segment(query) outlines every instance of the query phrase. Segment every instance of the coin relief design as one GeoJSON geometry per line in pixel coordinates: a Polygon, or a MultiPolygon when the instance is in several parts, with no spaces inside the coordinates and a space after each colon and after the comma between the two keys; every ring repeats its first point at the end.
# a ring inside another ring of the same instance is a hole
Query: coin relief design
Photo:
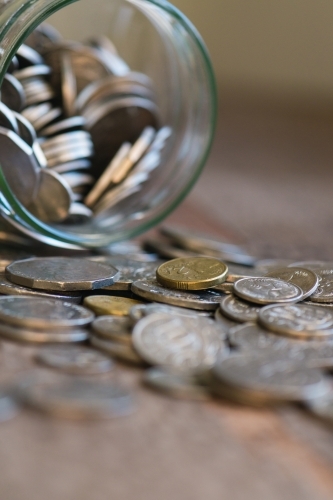
{"type": "Polygon", "coordinates": [[[333,303],[333,269],[320,269],[320,268],[315,271],[319,278],[319,285],[315,293],[311,295],[310,300],[314,302],[323,303],[333,303]]]}
{"type": "Polygon", "coordinates": [[[302,292],[300,288],[290,283],[285,282],[281,280],[270,278],[246,278],[237,281],[234,286],[234,292],[241,298],[255,303],[266,304],[277,302],[296,302],[302,299],[302,292]]]}
{"type": "Polygon", "coordinates": [[[316,273],[310,270],[302,268],[294,268],[290,267],[288,268],[282,268],[272,271],[265,275],[265,277],[280,279],[287,282],[291,283],[297,286],[302,290],[303,294],[303,300],[311,295],[316,292],[317,286],[318,288],[319,279],[316,273]]]}
{"type": "Polygon", "coordinates": [[[225,279],[228,271],[228,267],[220,261],[216,259],[201,257],[190,257],[188,258],[181,258],[172,260],[165,263],[158,267],[156,274],[157,281],[163,285],[170,288],[188,290],[200,290],[209,288],[222,283],[225,279]]]}

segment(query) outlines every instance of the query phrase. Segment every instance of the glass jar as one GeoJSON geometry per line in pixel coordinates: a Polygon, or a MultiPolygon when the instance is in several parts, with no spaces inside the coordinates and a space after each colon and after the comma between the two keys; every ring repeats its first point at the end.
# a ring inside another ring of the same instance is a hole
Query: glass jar
{"type": "MultiPolygon", "coordinates": [[[[207,51],[197,31],[181,12],[164,0],[111,0],[107,3],[100,0],[88,0],[97,9],[106,9],[102,29],[113,41],[121,55],[133,70],[143,72],[152,79],[156,88],[161,124],[171,127],[172,135],[163,154],[161,164],[141,189],[119,205],[117,214],[78,225],[47,224],[36,218],[19,202],[10,189],[1,170],[0,173],[0,208],[2,217],[19,231],[47,244],[65,248],[95,248],[107,246],[114,242],[132,238],[149,229],[163,219],[182,201],[196,181],[205,163],[213,137],[216,115],[216,94],[214,76],[207,51]]],[[[75,8],[75,26],[79,26],[89,14],[86,0],[81,0],[71,7],[72,0],[4,0],[0,7],[1,32],[0,37],[0,73],[1,81],[16,51],[32,31],[50,16],[63,7],[75,8]]]]}

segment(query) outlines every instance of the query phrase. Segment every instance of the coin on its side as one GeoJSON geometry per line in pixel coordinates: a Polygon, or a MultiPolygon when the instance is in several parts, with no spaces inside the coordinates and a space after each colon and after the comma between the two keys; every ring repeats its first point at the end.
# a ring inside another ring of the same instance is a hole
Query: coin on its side
{"type": "Polygon", "coordinates": [[[158,391],[173,397],[181,399],[204,401],[210,398],[210,395],[206,387],[198,384],[194,377],[187,376],[166,371],[159,368],[151,368],[147,370],[146,369],[143,380],[144,384],[158,391]]]}
{"type": "Polygon", "coordinates": [[[48,343],[70,343],[83,342],[87,340],[89,336],[88,330],[83,328],[61,328],[54,330],[44,330],[26,327],[20,327],[2,322],[0,324],[0,336],[12,341],[19,342],[47,344],[48,343]]]}
{"type": "Polygon", "coordinates": [[[282,335],[293,336],[303,338],[325,338],[333,336],[333,310],[326,308],[311,306],[304,304],[288,304],[286,305],[272,305],[262,308],[259,314],[259,322],[264,328],[282,335]]]}
{"type": "Polygon", "coordinates": [[[234,293],[241,298],[250,302],[261,304],[281,303],[296,302],[302,300],[303,293],[299,287],[281,280],[265,277],[267,278],[247,278],[239,280],[234,284],[234,293]]]}
{"type": "Polygon", "coordinates": [[[100,337],[110,340],[130,345],[132,344],[132,339],[131,335],[133,323],[132,319],[128,317],[100,316],[94,320],[92,324],[92,328],[95,334],[100,337]]]}
{"type": "Polygon", "coordinates": [[[293,284],[297,286],[302,290],[303,294],[303,300],[313,294],[316,290],[318,286],[319,279],[316,273],[308,269],[296,267],[284,267],[286,268],[281,268],[271,271],[265,275],[265,277],[274,278],[282,280],[293,284]]]}
{"type": "Polygon", "coordinates": [[[56,369],[65,372],[77,375],[91,375],[103,373],[110,371],[113,367],[112,359],[94,350],[80,346],[70,346],[62,347],[46,347],[40,350],[36,355],[36,360],[40,363],[48,367],[56,369]]]}
{"type": "Polygon", "coordinates": [[[174,259],[159,266],[156,272],[157,281],[164,286],[174,289],[187,290],[202,290],[213,287],[220,284],[225,281],[228,270],[228,266],[217,259],[205,257],[189,257],[185,258],[174,259]]]}
{"type": "Polygon", "coordinates": [[[94,262],[83,258],[63,257],[41,257],[12,262],[6,269],[6,277],[11,281],[20,285],[38,289],[62,291],[92,290],[113,284],[118,275],[118,271],[109,265],[102,264],[98,262],[94,262]]]}
{"type": "Polygon", "coordinates": [[[12,325],[30,329],[31,328],[45,330],[56,330],[60,328],[76,328],[89,325],[93,321],[94,317],[93,313],[84,307],[54,299],[40,298],[37,301],[34,297],[24,296],[2,296],[0,299],[0,319],[4,322],[8,323],[12,325]]]}
{"type": "Polygon", "coordinates": [[[91,310],[98,316],[110,315],[119,316],[128,316],[130,311],[133,306],[138,305],[143,303],[138,300],[122,297],[113,296],[105,295],[95,295],[93,296],[89,296],[84,299],[84,306],[91,310]]]}
{"type": "Polygon", "coordinates": [[[158,283],[156,280],[150,280],[147,279],[135,281],[132,285],[131,289],[133,293],[147,300],[165,303],[166,304],[190,309],[203,310],[214,310],[218,307],[221,300],[225,295],[213,289],[203,290],[205,291],[188,292],[170,289],[166,288],[158,283]]]}
{"type": "Polygon", "coordinates": [[[221,301],[220,307],[224,315],[233,320],[239,322],[256,322],[261,306],[255,306],[252,304],[244,301],[233,295],[229,295],[221,301]]]}
{"type": "Polygon", "coordinates": [[[205,371],[213,366],[219,354],[226,349],[225,345],[218,333],[217,326],[214,321],[207,318],[195,318],[171,315],[163,313],[155,313],[144,318],[137,322],[133,330],[133,343],[134,347],[141,357],[151,364],[166,367],[174,371],[182,373],[188,373],[205,371]]]}
{"type": "Polygon", "coordinates": [[[319,268],[315,270],[315,271],[319,278],[319,285],[316,291],[311,295],[310,300],[316,303],[333,303],[333,268],[319,268]]]}

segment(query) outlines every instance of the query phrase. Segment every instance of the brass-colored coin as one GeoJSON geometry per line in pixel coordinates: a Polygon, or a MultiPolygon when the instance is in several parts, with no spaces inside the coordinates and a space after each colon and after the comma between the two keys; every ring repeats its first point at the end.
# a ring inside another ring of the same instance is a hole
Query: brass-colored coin
{"type": "Polygon", "coordinates": [[[106,315],[123,316],[128,316],[130,311],[132,307],[136,305],[143,304],[143,302],[136,300],[123,297],[114,296],[98,295],[92,295],[94,296],[89,296],[84,299],[84,305],[91,310],[98,316],[106,315]]]}
{"type": "Polygon", "coordinates": [[[157,281],[164,286],[175,289],[188,290],[204,290],[218,285],[225,281],[228,271],[227,265],[217,259],[205,257],[190,257],[174,259],[163,264],[157,269],[156,274],[157,281]]]}

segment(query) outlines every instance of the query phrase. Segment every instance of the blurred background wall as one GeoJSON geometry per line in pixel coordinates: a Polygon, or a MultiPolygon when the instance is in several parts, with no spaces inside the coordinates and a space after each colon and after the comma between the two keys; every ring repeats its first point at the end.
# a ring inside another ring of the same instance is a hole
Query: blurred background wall
{"type": "MultiPolygon", "coordinates": [[[[275,106],[283,111],[292,111],[299,109],[317,113],[333,114],[333,0],[174,0],[174,4],[184,12],[196,26],[202,35],[211,53],[223,105],[228,106],[246,105],[264,108],[275,106]]],[[[89,26],[77,26],[72,30],[76,20],[70,18],[66,8],[53,18],[53,24],[64,31],[74,34],[75,30],[83,34],[89,30],[89,26]]],[[[85,7],[91,9],[91,23],[103,25],[103,13],[96,10],[93,0],[85,7]]],[[[105,0],[106,4],[112,0],[105,0]]]]}

